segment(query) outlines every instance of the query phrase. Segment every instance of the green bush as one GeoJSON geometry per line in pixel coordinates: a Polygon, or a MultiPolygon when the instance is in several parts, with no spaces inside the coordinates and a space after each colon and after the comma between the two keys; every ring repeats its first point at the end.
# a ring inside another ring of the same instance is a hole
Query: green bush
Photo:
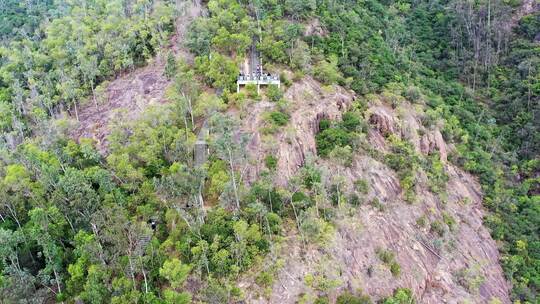
{"type": "Polygon", "coordinates": [[[268,271],[262,271],[264,272],[260,272],[258,276],[255,278],[255,282],[260,286],[264,287],[268,287],[272,285],[274,280],[272,273],[268,271]]]}
{"type": "Polygon", "coordinates": [[[395,256],[393,252],[386,250],[378,248],[376,251],[377,255],[382,262],[389,265],[390,264],[393,262],[395,256]]]}
{"type": "Polygon", "coordinates": [[[287,114],[279,111],[275,111],[270,113],[270,118],[272,121],[274,123],[279,126],[284,126],[289,122],[290,116],[287,114]]]}
{"type": "Polygon", "coordinates": [[[313,76],[318,80],[325,84],[336,84],[343,79],[343,78],[337,66],[337,57],[332,57],[329,61],[323,60],[317,63],[313,69],[313,76]]]}
{"type": "Polygon", "coordinates": [[[321,218],[317,216],[313,206],[302,213],[300,221],[301,221],[300,227],[302,234],[307,240],[316,244],[323,245],[329,241],[333,234],[334,230],[332,225],[328,222],[321,218]]]}
{"type": "Polygon", "coordinates": [[[382,304],[414,304],[415,302],[414,296],[411,290],[406,288],[399,288],[394,291],[393,296],[387,298],[382,301],[382,304]]]}
{"type": "Polygon", "coordinates": [[[370,205],[377,209],[378,211],[382,212],[386,210],[386,207],[380,202],[378,198],[374,197],[370,203],[370,205]]]}
{"type": "Polygon", "coordinates": [[[442,215],[444,223],[448,226],[451,231],[455,229],[456,222],[452,215],[446,212],[443,212],[442,215]]]}
{"type": "Polygon", "coordinates": [[[321,296],[317,298],[314,302],[314,304],[330,304],[329,298],[326,296],[321,296]]]}
{"type": "Polygon", "coordinates": [[[354,181],[355,190],[362,194],[367,194],[369,190],[368,180],[360,178],[354,181]]]}
{"type": "Polygon", "coordinates": [[[390,270],[393,276],[397,277],[399,276],[401,272],[401,268],[399,264],[395,261],[393,261],[390,265],[390,270]]]}
{"type": "Polygon", "coordinates": [[[309,196],[300,191],[298,191],[294,193],[291,198],[292,202],[297,202],[308,201],[310,200],[309,196]]]}
{"type": "Polygon", "coordinates": [[[291,82],[285,73],[281,73],[280,76],[280,81],[283,85],[287,87],[291,86],[292,83],[291,82]]]}
{"type": "Polygon", "coordinates": [[[443,162],[441,161],[438,153],[435,153],[428,156],[423,163],[423,168],[426,173],[428,180],[428,185],[431,191],[437,194],[443,193],[446,189],[446,185],[449,179],[448,175],[445,171],[443,162]]]}
{"type": "Polygon", "coordinates": [[[319,155],[324,157],[328,156],[331,151],[333,150],[335,146],[346,146],[351,144],[351,137],[349,133],[345,130],[340,128],[329,128],[324,130],[316,135],[316,141],[317,151],[319,155]]]}
{"type": "Polygon", "coordinates": [[[246,94],[247,92],[247,97],[253,99],[258,99],[259,96],[257,90],[257,85],[255,84],[248,84],[245,86],[246,94]]]}
{"type": "Polygon", "coordinates": [[[401,271],[401,267],[400,266],[395,259],[395,254],[391,251],[379,248],[376,248],[376,253],[378,257],[384,264],[388,266],[392,275],[396,277],[400,275],[401,271]]]}
{"type": "Polygon", "coordinates": [[[319,132],[321,132],[331,127],[332,121],[328,119],[322,119],[319,123],[319,132]]]}
{"type": "Polygon", "coordinates": [[[416,221],[416,224],[420,227],[425,227],[427,223],[427,219],[425,215],[420,216],[416,221]]]}
{"type": "Polygon", "coordinates": [[[268,169],[273,171],[276,169],[278,161],[277,157],[276,157],[272,155],[267,155],[265,158],[265,164],[268,169]]]}
{"type": "Polygon", "coordinates": [[[440,221],[436,220],[432,222],[430,226],[430,230],[435,233],[442,237],[445,233],[445,230],[443,225],[440,221]]]}
{"type": "Polygon", "coordinates": [[[353,193],[349,195],[348,201],[351,205],[356,207],[361,206],[362,202],[363,204],[363,199],[359,197],[356,193],[353,193]]]}
{"type": "Polygon", "coordinates": [[[393,135],[392,134],[389,138],[391,145],[391,152],[385,155],[384,160],[389,167],[397,172],[400,182],[401,187],[404,191],[406,201],[411,203],[415,201],[416,171],[421,160],[410,143],[401,140],[393,135]]]}
{"type": "Polygon", "coordinates": [[[371,304],[372,302],[368,295],[364,295],[356,296],[352,294],[349,292],[345,292],[339,296],[338,297],[336,301],[336,304],[371,304]]]}
{"type": "Polygon", "coordinates": [[[309,163],[302,168],[300,172],[301,176],[303,180],[303,184],[309,189],[312,189],[315,184],[321,183],[322,179],[322,174],[321,170],[316,167],[312,164],[309,163]]]}
{"type": "Polygon", "coordinates": [[[268,241],[264,238],[259,225],[254,223],[249,223],[244,220],[236,220],[233,213],[220,208],[216,208],[207,213],[206,222],[200,227],[200,233],[191,232],[184,235],[180,247],[183,256],[189,259],[191,263],[203,273],[208,271],[217,276],[234,276],[240,271],[247,269],[253,264],[257,256],[267,251],[269,247],[268,241]]]}
{"type": "Polygon", "coordinates": [[[349,167],[352,165],[353,159],[353,155],[351,147],[347,145],[348,146],[337,146],[333,148],[329,155],[330,158],[342,166],[349,167]]]}
{"type": "Polygon", "coordinates": [[[344,128],[350,132],[358,131],[357,130],[359,126],[360,128],[362,121],[362,120],[359,114],[355,112],[350,111],[346,112],[342,115],[342,120],[341,124],[344,128]]]}
{"type": "Polygon", "coordinates": [[[283,93],[280,88],[276,85],[269,85],[266,93],[269,99],[274,102],[278,102],[283,96],[283,93]]]}

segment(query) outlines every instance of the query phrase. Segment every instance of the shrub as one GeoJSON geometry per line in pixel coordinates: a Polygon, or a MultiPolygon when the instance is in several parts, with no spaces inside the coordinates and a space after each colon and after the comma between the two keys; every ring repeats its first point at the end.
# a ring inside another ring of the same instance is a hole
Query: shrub
{"type": "Polygon", "coordinates": [[[437,194],[439,194],[445,191],[446,187],[449,177],[446,173],[442,162],[438,153],[430,154],[423,163],[423,168],[426,173],[428,180],[428,185],[431,191],[437,194]]]}
{"type": "Polygon", "coordinates": [[[266,125],[264,127],[261,131],[264,134],[272,134],[276,133],[279,129],[279,127],[284,126],[289,122],[289,115],[283,112],[279,111],[271,111],[273,112],[269,112],[265,113],[264,120],[266,121],[266,125]]]}
{"type": "Polygon", "coordinates": [[[264,271],[260,273],[259,274],[255,279],[256,283],[260,286],[265,287],[271,286],[273,282],[274,279],[272,273],[268,271],[264,271]]]}
{"type": "Polygon", "coordinates": [[[378,199],[379,198],[373,198],[373,199],[370,204],[375,208],[379,210],[378,211],[382,212],[385,211],[385,206],[381,203],[380,202],[378,199]]]}
{"type": "Polygon", "coordinates": [[[349,196],[348,200],[349,204],[356,207],[360,206],[363,202],[363,201],[357,194],[353,193],[349,196]]]}
{"type": "Polygon", "coordinates": [[[292,202],[296,202],[309,201],[309,197],[307,195],[300,191],[298,191],[293,194],[291,198],[292,202]]]}
{"type": "Polygon", "coordinates": [[[270,85],[268,88],[266,93],[268,97],[271,101],[276,102],[280,100],[283,96],[283,93],[280,88],[279,89],[277,85],[270,85]]]}
{"type": "Polygon", "coordinates": [[[319,132],[321,132],[331,127],[331,120],[327,119],[322,119],[319,123],[319,132]]]}
{"type": "Polygon", "coordinates": [[[245,87],[245,88],[247,95],[248,98],[257,99],[258,97],[257,89],[257,85],[253,84],[247,84],[245,87]]]}
{"type": "Polygon", "coordinates": [[[336,301],[336,304],[371,304],[372,302],[368,295],[364,295],[356,296],[348,292],[345,292],[338,297],[336,301]]]}
{"type": "Polygon", "coordinates": [[[442,215],[444,223],[448,226],[451,231],[454,230],[456,223],[455,219],[449,213],[445,212],[443,212],[442,215]]]}
{"type": "Polygon", "coordinates": [[[320,169],[316,168],[313,164],[309,164],[304,166],[301,170],[301,175],[303,180],[303,184],[309,189],[313,189],[311,188],[316,184],[321,183],[322,178],[322,174],[320,169]]]}
{"type": "Polygon", "coordinates": [[[270,113],[270,118],[275,124],[279,126],[283,126],[287,124],[289,121],[289,115],[285,113],[277,111],[275,111],[270,113]]]}
{"type": "Polygon", "coordinates": [[[268,169],[273,171],[274,170],[276,169],[278,160],[275,156],[271,155],[267,155],[265,158],[265,164],[268,169]]]}
{"type": "Polygon", "coordinates": [[[288,87],[292,84],[291,82],[285,73],[280,73],[280,82],[287,87],[288,87]]]}
{"type": "Polygon", "coordinates": [[[379,248],[376,248],[376,253],[379,258],[385,265],[389,266],[391,272],[393,276],[397,276],[396,277],[400,275],[401,271],[400,265],[395,260],[395,255],[393,252],[379,248]]]}
{"type": "Polygon", "coordinates": [[[234,214],[221,208],[214,209],[207,213],[206,222],[200,227],[200,234],[190,233],[183,236],[180,249],[183,255],[190,258],[190,262],[200,270],[205,272],[207,268],[213,275],[225,277],[232,276],[250,267],[255,261],[259,255],[267,251],[269,245],[262,232],[259,225],[255,223],[249,223],[243,220],[234,220],[234,214]],[[192,243],[190,240],[199,240],[192,243]]]}
{"type": "Polygon", "coordinates": [[[390,265],[390,270],[393,276],[398,277],[400,275],[401,271],[400,265],[395,261],[393,261],[390,265]]]}
{"type": "Polygon", "coordinates": [[[458,283],[465,288],[470,292],[474,294],[478,293],[480,287],[485,280],[485,278],[480,271],[480,268],[478,264],[474,264],[469,268],[464,268],[460,270],[456,273],[454,275],[458,283]]]}
{"type": "Polygon", "coordinates": [[[393,135],[389,137],[392,147],[391,152],[385,155],[384,162],[391,168],[396,171],[400,180],[400,184],[405,193],[405,200],[409,202],[414,202],[415,198],[416,171],[420,160],[410,143],[401,140],[393,135]]]}
{"type": "Polygon", "coordinates": [[[430,226],[430,230],[435,233],[442,237],[443,235],[444,237],[445,230],[442,223],[440,221],[436,220],[437,221],[432,222],[430,226]]]}
{"type": "Polygon", "coordinates": [[[314,304],[330,304],[329,298],[326,296],[320,296],[322,297],[318,297],[314,302],[314,304]]]}
{"type": "Polygon", "coordinates": [[[330,152],[329,157],[334,160],[341,165],[347,167],[351,166],[353,161],[353,156],[351,147],[347,145],[348,146],[342,146],[344,147],[338,146],[334,147],[332,151],[330,152]]]}
{"type": "Polygon", "coordinates": [[[367,194],[369,190],[368,181],[364,179],[360,178],[354,181],[355,190],[362,194],[367,194]]]}
{"type": "Polygon", "coordinates": [[[414,86],[410,86],[406,89],[405,93],[405,97],[412,103],[418,103],[422,101],[422,95],[421,91],[418,87],[414,86]]]}
{"type": "Polygon", "coordinates": [[[425,227],[427,223],[427,219],[425,215],[420,216],[416,221],[416,224],[420,227],[425,227]]]}
{"type": "Polygon", "coordinates": [[[351,144],[351,137],[349,133],[345,130],[340,128],[328,128],[321,132],[316,135],[316,141],[317,151],[319,155],[325,157],[329,155],[329,154],[335,146],[345,146],[351,144]]]}
{"type": "Polygon", "coordinates": [[[313,208],[309,208],[311,209],[306,210],[302,215],[300,228],[306,238],[311,242],[322,245],[326,243],[330,239],[332,235],[334,230],[331,224],[327,222],[323,219],[319,217],[317,217],[313,208]]]}
{"type": "Polygon", "coordinates": [[[348,111],[342,115],[342,120],[341,125],[346,129],[351,132],[356,131],[359,126],[361,125],[362,121],[358,113],[352,111],[348,111]]]}
{"type": "Polygon", "coordinates": [[[337,61],[338,61],[337,57],[332,57],[329,61],[323,60],[316,64],[313,70],[313,76],[318,80],[325,84],[336,84],[343,79],[340,73],[337,66],[337,61]]]}
{"type": "Polygon", "coordinates": [[[202,297],[206,302],[211,303],[225,303],[229,302],[229,293],[226,287],[219,283],[219,281],[215,279],[210,279],[207,286],[203,289],[202,293],[202,297]]]}
{"type": "Polygon", "coordinates": [[[244,92],[241,92],[237,93],[229,94],[228,97],[227,101],[229,104],[233,104],[240,108],[243,106],[246,98],[246,96],[244,92]]]}
{"type": "Polygon", "coordinates": [[[393,252],[379,248],[377,250],[376,248],[376,253],[380,260],[385,264],[391,264],[393,261],[395,256],[393,252]]]}
{"type": "Polygon", "coordinates": [[[385,299],[380,303],[387,304],[413,304],[415,303],[414,296],[411,290],[406,288],[399,288],[394,291],[394,295],[390,297],[385,299]]]}

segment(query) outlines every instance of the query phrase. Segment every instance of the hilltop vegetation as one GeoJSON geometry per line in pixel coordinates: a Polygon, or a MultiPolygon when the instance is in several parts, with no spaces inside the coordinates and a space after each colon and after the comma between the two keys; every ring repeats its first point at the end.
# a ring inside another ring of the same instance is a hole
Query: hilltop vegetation
{"type": "MultiPolygon", "coordinates": [[[[257,285],[270,288],[280,265],[266,265],[266,259],[294,230],[302,244],[326,244],[334,230],[333,221],[344,204],[353,210],[360,206],[369,186],[364,180],[355,181],[356,190],[346,194],[341,179],[326,180],[315,159],[335,161],[337,166],[349,167],[355,153],[377,153],[365,137],[368,132],[366,106],[371,101],[379,98],[395,109],[408,102],[421,108],[424,129],[440,128],[443,138],[451,148],[448,161],[479,177],[484,194],[483,203],[488,212],[484,222],[499,245],[504,272],[512,287],[511,300],[536,304],[540,286],[540,180],[540,84],[539,12],[533,12],[512,24],[512,13],[522,4],[517,1],[466,2],[459,0],[419,2],[412,1],[210,0],[207,5],[208,15],[193,21],[182,45],[195,56],[193,61],[175,57],[167,48],[175,31],[175,20],[190,3],[179,1],[78,1],[8,2],[2,4],[0,66],[0,297],[7,303],[33,303],[48,299],[72,303],[80,300],[86,303],[224,303],[244,299],[237,282],[255,269],[257,285]],[[252,88],[236,94],[235,79],[255,35],[267,70],[280,73],[284,89],[269,88],[264,99],[273,108],[265,115],[265,140],[278,132],[289,133],[292,101],[283,96],[285,89],[308,74],[331,90],[334,84],[355,91],[357,99],[339,121],[324,119],[318,122],[317,153],[283,186],[275,181],[278,160],[274,155],[260,156],[266,167],[252,184],[245,181],[244,170],[252,162],[246,153],[250,134],[240,134],[241,116],[260,98],[252,88]],[[166,104],[149,107],[138,120],[114,122],[108,155],[99,154],[92,139],[73,140],[68,135],[72,122],[58,118],[67,111],[76,120],[82,102],[99,108],[96,97],[103,93],[103,82],[143,65],[157,55],[167,59],[166,75],[171,81],[166,104]],[[209,125],[210,159],[202,166],[194,165],[193,148],[203,121],[209,125]]],[[[443,199],[448,176],[438,155],[419,156],[406,140],[385,133],[390,148],[379,160],[396,173],[407,203],[420,203],[415,189],[419,170],[429,177],[429,190],[443,199]]],[[[320,298],[302,300],[328,303],[328,294],[337,283],[321,274],[305,279],[320,298]]],[[[412,303],[414,296],[404,285],[379,300],[383,303],[412,303]]],[[[443,235],[455,227],[455,220],[448,214],[430,225],[431,233],[443,235]]],[[[337,303],[370,303],[369,296],[353,290],[337,296],[337,303]]],[[[381,249],[378,256],[395,278],[403,272],[391,253],[381,249]]],[[[460,278],[471,291],[482,281],[473,273],[463,272],[460,278]]],[[[368,203],[381,210],[386,207],[375,199],[368,203]]],[[[426,226],[425,219],[417,219],[418,226],[426,226]]]]}

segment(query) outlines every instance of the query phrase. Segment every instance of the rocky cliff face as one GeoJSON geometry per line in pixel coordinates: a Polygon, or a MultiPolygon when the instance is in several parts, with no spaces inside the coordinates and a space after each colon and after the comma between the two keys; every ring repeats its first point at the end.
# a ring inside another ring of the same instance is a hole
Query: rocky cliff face
{"type": "MultiPolygon", "coordinates": [[[[367,142],[381,154],[389,150],[386,136],[391,134],[410,141],[419,153],[439,152],[449,179],[447,186],[447,197],[442,198],[429,191],[427,176],[420,174],[416,190],[418,201],[413,204],[405,202],[399,180],[394,171],[366,153],[357,153],[350,168],[338,167],[328,161],[317,161],[319,165],[333,174],[338,173],[346,178],[350,187],[352,181],[362,178],[369,182],[369,191],[366,201],[378,200],[384,208],[376,208],[367,203],[354,210],[352,215],[342,215],[335,221],[335,231],[327,246],[302,246],[295,232],[289,232],[279,254],[285,262],[267,296],[261,296],[262,292],[250,278],[246,278],[240,283],[249,303],[295,303],[302,295],[318,293],[304,281],[307,275],[323,276],[337,284],[329,298],[334,299],[339,291],[346,289],[353,291],[360,290],[376,299],[390,295],[395,288],[406,287],[412,289],[419,303],[486,303],[494,299],[509,303],[508,286],[499,263],[499,255],[496,244],[482,224],[483,213],[481,188],[475,178],[446,161],[449,150],[438,128],[426,129],[421,125],[418,113],[406,101],[396,109],[380,101],[369,103],[366,118],[370,125],[367,142]],[[395,260],[401,267],[401,274],[395,277],[377,255],[377,251],[382,249],[395,253],[395,260]],[[444,237],[430,229],[430,223],[436,222],[443,223],[453,218],[452,230],[445,227],[444,237]]],[[[265,103],[255,105],[258,110],[250,111],[245,120],[244,130],[254,133],[248,149],[256,159],[248,169],[247,180],[254,180],[260,171],[265,153],[272,153],[279,158],[277,183],[284,184],[304,163],[307,155],[316,153],[315,136],[321,118],[338,119],[355,98],[353,93],[338,87],[326,91],[314,80],[307,78],[289,87],[285,97],[291,102],[291,126],[273,138],[272,144],[265,145],[258,131],[257,123],[263,110],[272,108],[273,104],[265,103]]]]}
{"type": "Polygon", "coordinates": [[[274,154],[278,159],[277,172],[283,173],[277,179],[278,185],[285,185],[288,180],[299,168],[303,166],[308,156],[316,154],[315,136],[318,131],[319,122],[324,118],[331,119],[339,119],[342,112],[346,110],[355,98],[352,92],[337,86],[330,88],[323,89],[320,84],[308,77],[292,85],[285,94],[285,99],[290,101],[291,115],[289,124],[284,131],[271,138],[265,137],[261,132],[262,116],[264,112],[272,110],[276,105],[269,102],[262,102],[252,105],[249,110],[249,114],[243,119],[244,123],[242,131],[252,135],[248,147],[249,153],[254,162],[247,168],[246,181],[249,183],[253,182],[264,168],[263,158],[268,154],[274,154]]]}

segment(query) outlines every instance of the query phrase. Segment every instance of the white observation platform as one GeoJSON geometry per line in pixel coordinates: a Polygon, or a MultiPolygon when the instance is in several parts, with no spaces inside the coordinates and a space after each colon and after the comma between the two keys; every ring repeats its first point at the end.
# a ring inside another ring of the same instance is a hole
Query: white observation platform
{"type": "Polygon", "coordinates": [[[240,74],[237,79],[237,94],[240,90],[240,86],[244,85],[253,84],[257,86],[257,92],[260,93],[260,85],[276,85],[280,88],[280,79],[278,75],[264,74],[256,74],[246,75],[240,74]]]}

